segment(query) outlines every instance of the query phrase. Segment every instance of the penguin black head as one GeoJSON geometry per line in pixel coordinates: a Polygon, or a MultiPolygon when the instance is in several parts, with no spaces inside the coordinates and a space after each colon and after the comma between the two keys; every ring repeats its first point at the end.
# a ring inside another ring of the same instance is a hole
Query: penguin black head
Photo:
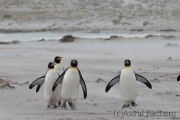
{"type": "Polygon", "coordinates": [[[73,67],[77,67],[78,63],[77,60],[73,59],[71,62],[71,66],[73,67]]]}
{"type": "Polygon", "coordinates": [[[56,63],[60,63],[61,62],[61,58],[63,57],[57,56],[54,58],[54,62],[56,63]]]}
{"type": "Polygon", "coordinates": [[[55,64],[53,63],[55,62],[49,62],[48,67],[49,69],[53,69],[55,64]]]}
{"type": "Polygon", "coordinates": [[[126,67],[131,66],[131,61],[128,59],[126,59],[124,63],[124,64],[126,67]]]}

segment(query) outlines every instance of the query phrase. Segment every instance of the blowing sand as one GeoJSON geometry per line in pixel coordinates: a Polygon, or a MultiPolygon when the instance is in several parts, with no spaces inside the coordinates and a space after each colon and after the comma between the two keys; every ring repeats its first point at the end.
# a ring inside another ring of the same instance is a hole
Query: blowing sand
{"type": "Polygon", "coordinates": [[[115,40],[85,39],[77,39],[72,43],[61,43],[57,41],[29,42],[21,42],[18,44],[0,45],[0,78],[4,80],[9,80],[20,84],[11,84],[16,89],[0,89],[0,120],[44,120],[83,119],[89,120],[92,119],[102,120],[125,119],[172,119],[175,117],[180,119],[180,83],[178,83],[176,79],[179,74],[180,68],[179,57],[180,47],[179,48],[180,43],[179,39],[173,39],[173,40],[150,38],[146,39],[127,39],[115,40]],[[63,57],[62,64],[65,68],[69,67],[71,59],[77,59],[79,64],[79,68],[86,83],[88,92],[87,99],[83,99],[83,93],[81,87],[79,89],[79,96],[76,105],[77,111],[72,111],[68,105],[68,110],[63,110],[59,107],[58,109],[46,110],[46,106],[43,93],[43,85],[38,93],[35,92],[35,88],[29,91],[29,84],[21,84],[27,82],[31,82],[45,73],[47,69],[47,64],[52,61],[56,55],[63,57]],[[111,88],[109,92],[105,94],[105,88],[107,84],[124,66],[124,59],[130,59],[132,63],[132,68],[139,74],[147,78],[152,83],[152,89],[147,88],[144,84],[138,82],[138,96],[136,100],[138,107],[131,107],[121,110],[122,104],[120,101],[120,93],[118,84],[111,88]],[[158,115],[158,110],[169,112],[165,116],[165,114],[158,115]],[[122,112],[136,112],[136,114],[123,114],[126,116],[122,116],[122,112]],[[178,44],[175,46],[167,46],[167,43],[178,44]],[[167,60],[170,56],[173,60],[167,61],[167,60]]]}

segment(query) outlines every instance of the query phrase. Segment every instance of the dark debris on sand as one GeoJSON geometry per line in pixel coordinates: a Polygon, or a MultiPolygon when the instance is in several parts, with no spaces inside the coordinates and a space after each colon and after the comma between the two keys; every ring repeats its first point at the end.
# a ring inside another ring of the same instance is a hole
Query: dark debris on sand
{"type": "Polygon", "coordinates": [[[71,35],[65,35],[67,36],[63,36],[63,38],[58,41],[62,42],[74,42],[74,37],[71,35]]]}
{"type": "Polygon", "coordinates": [[[97,83],[102,83],[102,82],[106,83],[106,81],[100,78],[95,81],[97,83]]]}
{"type": "Polygon", "coordinates": [[[6,89],[4,88],[11,89],[15,89],[15,87],[10,85],[9,83],[3,83],[0,87],[0,89],[6,89]]]}
{"type": "Polygon", "coordinates": [[[14,40],[10,42],[0,42],[0,44],[17,44],[21,41],[15,40],[14,40]]]}

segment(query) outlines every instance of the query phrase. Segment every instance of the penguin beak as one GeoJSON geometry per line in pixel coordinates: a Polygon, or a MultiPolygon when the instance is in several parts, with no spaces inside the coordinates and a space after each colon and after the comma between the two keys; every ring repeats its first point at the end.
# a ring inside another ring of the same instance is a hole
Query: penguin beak
{"type": "Polygon", "coordinates": [[[61,58],[58,58],[59,61],[61,58]]]}
{"type": "Polygon", "coordinates": [[[129,64],[128,60],[126,63],[127,64],[129,64]]]}

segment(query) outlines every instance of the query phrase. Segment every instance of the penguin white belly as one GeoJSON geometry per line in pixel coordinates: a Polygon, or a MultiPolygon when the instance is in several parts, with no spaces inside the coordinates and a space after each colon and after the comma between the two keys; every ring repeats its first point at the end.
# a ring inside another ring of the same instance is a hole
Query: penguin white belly
{"type": "Polygon", "coordinates": [[[56,71],[57,70],[52,69],[54,70],[49,70],[46,75],[45,79],[44,88],[44,97],[47,104],[48,105],[57,105],[57,104],[60,99],[60,86],[59,84],[53,93],[52,88],[55,82],[58,77],[58,75],[56,71]]]}
{"type": "Polygon", "coordinates": [[[54,67],[55,69],[58,73],[60,75],[64,72],[63,68],[61,64],[56,64],[54,67]]]}
{"type": "Polygon", "coordinates": [[[133,100],[134,102],[137,96],[137,83],[134,71],[131,67],[126,67],[128,68],[123,68],[121,72],[120,81],[120,89],[121,99],[124,104],[130,104],[133,100]]]}
{"type": "Polygon", "coordinates": [[[69,68],[66,73],[63,80],[62,85],[61,96],[63,100],[68,101],[76,101],[78,97],[79,89],[80,79],[78,70],[75,68],[69,68]]]}

